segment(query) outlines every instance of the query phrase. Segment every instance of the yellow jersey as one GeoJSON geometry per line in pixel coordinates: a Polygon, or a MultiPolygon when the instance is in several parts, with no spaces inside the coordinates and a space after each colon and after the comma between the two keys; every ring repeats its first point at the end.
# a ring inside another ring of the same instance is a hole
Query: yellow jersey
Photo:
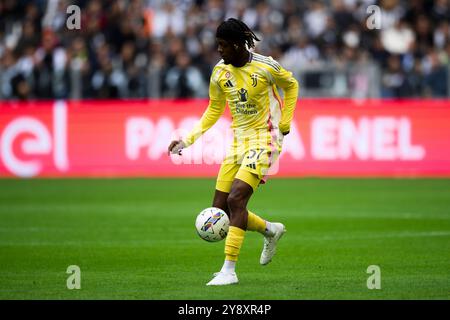
{"type": "Polygon", "coordinates": [[[296,105],[299,90],[297,81],[290,72],[286,70],[276,61],[272,58],[255,53],[250,53],[249,61],[243,67],[235,67],[231,64],[225,65],[222,59],[214,68],[210,77],[209,94],[210,100],[207,108],[199,122],[195,125],[193,129],[183,140],[186,146],[193,144],[203,133],[213,126],[223,113],[227,103],[232,117],[232,127],[235,138],[239,136],[251,139],[259,139],[288,132],[290,127],[296,105]],[[284,92],[284,102],[279,98],[278,87],[284,92]]]}

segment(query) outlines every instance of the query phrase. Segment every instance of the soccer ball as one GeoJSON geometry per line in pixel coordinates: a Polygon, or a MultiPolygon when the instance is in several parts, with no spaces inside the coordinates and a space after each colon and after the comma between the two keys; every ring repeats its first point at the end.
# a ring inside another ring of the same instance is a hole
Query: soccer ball
{"type": "Polygon", "coordinates": [[[226,213],[222,210],[215,207],[207,208],[200,212],[196,219],[195,225],[197,230],[198,235],[203,239],[210,242],[215,242],[223,240],[227,235],[229,227],[229,219],[226,213]]]}

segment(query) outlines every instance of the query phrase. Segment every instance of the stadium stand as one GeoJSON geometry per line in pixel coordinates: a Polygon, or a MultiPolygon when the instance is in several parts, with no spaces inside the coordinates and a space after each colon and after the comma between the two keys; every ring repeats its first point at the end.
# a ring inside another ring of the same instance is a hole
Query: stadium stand
{"type": "Polygon", "coordinates": [[[219,59],[216,49],[214,32],[219,22],[228,17],[237,17],[244,20],[262,39],[255,48],[259,53],[272,56],[289,69],[294,70],[302,88],[302,96],[343,96],[360,98],[371,97],[399,98],[404,97],[450,97],[449,71],[450,61],[450,1],[400,0],[336,0],[318,1],[268,0],[264,1],[240,0],[223,1],[219,0],[80,0],[76,1],[56,0],[4,0],[0,4],[0,99],[8,99],[154,98],[207,97],[210,72],[219,59]],[[71,5],[77,5],[81,10],[81,29],[69,30],[66,24],[69,15],[66,10],[71,5]],[[371,5],[377,5],[381,15],[381,29],[368,29],[367,19],[370,15],[366,9],[371,5]]]}

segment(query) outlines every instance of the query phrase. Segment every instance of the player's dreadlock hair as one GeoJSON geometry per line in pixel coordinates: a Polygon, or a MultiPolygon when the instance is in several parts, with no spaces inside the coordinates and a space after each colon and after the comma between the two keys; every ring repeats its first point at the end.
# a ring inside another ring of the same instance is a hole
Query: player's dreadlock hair
{"type": "Polygon", "coordinates": [[[254,41],[260,41],[252,30],[243,22],[237,19],[233,18],[229,18],[229,19],[221,23],[217,28],[216,37],[222,39],[229,41],[232,41],[240,43],[245,43],[249,49],[255,47],[254,41]]]}

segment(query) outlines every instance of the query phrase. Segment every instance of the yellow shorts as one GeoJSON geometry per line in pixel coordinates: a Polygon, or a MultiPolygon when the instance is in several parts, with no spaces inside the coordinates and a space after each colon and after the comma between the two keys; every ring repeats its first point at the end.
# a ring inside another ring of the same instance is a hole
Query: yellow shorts
{"type": "Polygon", "coordinates": [[[246,146],[245,147],[233,145],[223,162],[219,171],[216,184],[216,189],[223,192],[229,193],[234,179],[238,179],[248,183],[255,191],[260,183],[265,183],[268,175],[275,173],[273,170],[276,164],[276,169],[278,164],[277,160],[281,151],[281,144],[276,142],[273,144],[254,144],[246,146]]]}

